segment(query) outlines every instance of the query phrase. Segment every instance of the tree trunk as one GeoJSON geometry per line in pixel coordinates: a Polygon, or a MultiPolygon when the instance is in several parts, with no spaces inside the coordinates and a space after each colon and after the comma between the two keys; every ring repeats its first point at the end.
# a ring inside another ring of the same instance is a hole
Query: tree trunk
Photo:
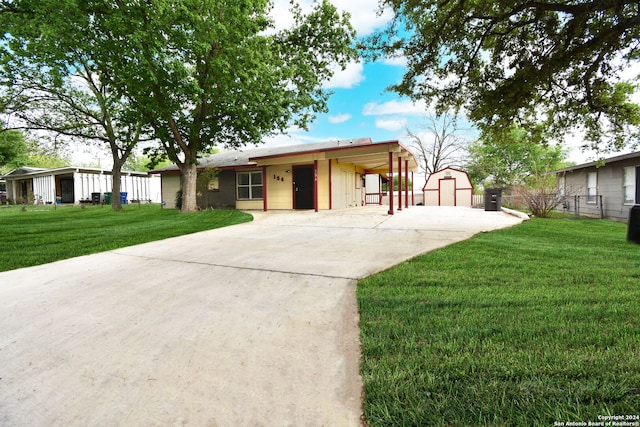
{"type": "Polygon", "coordinates": [[[186,162],[182,167],[181,165],[182,179],[182,205],[181,212],[194,212],[198,210],[196,196],[197,171],[197,167],[196,163],[186,162]]]}
{"type": "Polygon", "coordinates": [[[114,162],[112,170],[112,211],[118,211],[122,209],[120,197],[121,187],[121,174],[122,164],[118,162],[117,163],[114,158],[114,162]]]}

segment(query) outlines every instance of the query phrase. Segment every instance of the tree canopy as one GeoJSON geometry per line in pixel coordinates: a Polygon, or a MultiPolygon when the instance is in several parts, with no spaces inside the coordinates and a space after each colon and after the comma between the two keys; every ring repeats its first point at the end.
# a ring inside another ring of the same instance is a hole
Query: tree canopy
{"type": "Polygon", "coordinates": [[[507,131],[491,134],[483,134],[481,138],[469,145],[469,161],[466,167],[471,179],[476,185],[480,184],[503,187],[508,187],[516,185],[526,185],[529,178],[543,175],[552,170],[561,168],[565,160],[566,154],[560,145],[546,145],[537,141],[528,132],[521,128],[513,127],[507,131]]]}
{"type": "Polygon", "coordinates": [[[28,157],[28,146],[23,134],[21,132],[14,130],[4,130],[0,127],[0,168],[6,166],[22,166],[28,157]]]}
{"type": "MultiPolygon", "coordinates": [[[[6,112],[10,114],[12,127],[50,132],[66,141],[73,139],[88,144],[106,145],[112,155],[113,193],[120,193],[122,167],[138,142],[145,137],[140,119],[129,106],[129,102],[109,87],[96,63],[97,53],[93,46],[94,41],[87,27],[88,14],[71,1],[66,4],[44,0],[36,2],[24,0],[14,2],[15,8],[0,15],[0,24],[5,32],[3,41],[0,45],[0,83],[4,88],[4,104],[6,112]]],[[[114,198],[112,208],[118,211],[121,207],[120,198],[114,198]]]]}
{"type": "Polygon", "coordinates": [[[159,144],[158,149],[180,167],[182,174],[183,211],[196,210],[196,170],[199,155],[213,146],[234,147],[261,142],[265,136],[284,131],[294,124],[305,129],[317,113],[326,111],[329,93],[321,85],[331,77],[336,64],[343,67],[356,56],[352,43],[354,33],[347,15],[342,15],[326,0],[315,2],[312,11],[303,15],[301,8],[292,2],[294,22],[290,28],[277,32],[269,15],[272,5],[270,0],[149,0],[144,2],[129,0],[87,2],[79,0],[15,0],[1,2],[7,14],[23,14],[30,19],[64,21],[58,30],[52,28],[38,39],[39,45],[57,45],[56,32],[65,31],[81,40],[61,50],[48,49],[52,54],[50,60],[70,69],[79,67],[74,58],[77,53],[88,53],[92,70],[100,75],[100,82],[123,99],[159,144]]]}
{"type": "Polygon", "coordinates": [[[483,130],[509,127],[515,123],[525,127],[534,123],[542,123],[560,139],[568,129],[578,128],[584,131],[587,139],[600,149],[617,148],[637,143],[640,108],[629,99],[636,86],[636,78],[628,82],[620,80],[621,72],[640,56],[640,4],[634,0],[419,0],[380,0],[381,7],[389,7],[396,15],[386,29],[366,39],[363,45],[367,57],[398,56],[408,58],[407,70],[401,82],[390,88],[401,94],[436,102],[441,110],[464,107],[473,121],[483,130]]]}
{"type": "Polygon", "coordinates": [[[152,8],[132,2],[119,2],[95,15],[94,27],[103,38],[100,68],[108,72],[108,80],[135,105],[161,145],[162,150],[182,171],[182,211],[188,211],[196,209],[196,170],[198,155],[215,145],[230,147],[261,143],[265,136],[284,131],[293,124],[305,129],[318,112],[326,111],[326,103],[329,93],[322,88],[322,82],[331,77],[334,64],[344,65],[356,55],[351,46],[354,34],[347,16],[343,16],[327,1],[318,2],[309,14],[304,15],[298,6],[292,5],[295,21],[291,28],[276,33],[268,15],[272,3],[266,0],[185,0],[177,1],[154,0],[152,8]]]}
{"type": "Polygon", "coordinates": [[[421,171],[425,173],[425,179],[431,174],[445,167],[460,167],[461,159],[466,152],[467,140],[459,134],[459,130],[457,118],[454,114],[449,113],[445,113],[438,117],[432,115],[428,115],[426,124],[423,127],[423,132],[416,132],[407,127],[406,134],[410,142],[409,146],[416,151],[416,155],[421,171]]]}
{"type": "Polygon", "coordinates": [[[24,166],[29,166],[47,168],[63,167],[69,165],[68,160],[61,157],[55,149],[51,149],[33,140],[26,137],[24,133],[18,130],[8,130],[0,128],[0,172],[7,172],[12,169],[18,168],[24,166]]]}

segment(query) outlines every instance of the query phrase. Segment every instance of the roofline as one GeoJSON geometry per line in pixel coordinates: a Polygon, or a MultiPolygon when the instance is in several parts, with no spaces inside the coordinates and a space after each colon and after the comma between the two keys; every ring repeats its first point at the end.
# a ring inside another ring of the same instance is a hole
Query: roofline
{"type": "MultiPolygon", "coordinates": [[[[248,160],[261,159],[259,160],[266,159],[288,157],[312,154],[332,151],[336,151],[350,149],[367,146],[367,147],[380,145],[385,143],[372,143],[370,138],[363,138],[369,141],[367,144],[360,144],[329,148],[315,148],[307,150],[299,151],[289,152],[278,154],[273,154],[262,156],[250,156],[248,160]]],[[[311,147],[316,144],[299,144],[295,146],[308,145],[311,147]]]]}
{"type": "MultiPolygon", "coordinates": [[[[249,155],[248,160],[249,164],[221,166],[212,166],[223,170],[245,168],[254,168],[259,167],[256,163],[261,160],[265,160],[301,156],[320,153],[333,152],[345,150],[351,150],[363,147],[387,146],[396,145],[408,153],[413,159],[416,164],[418,164],[415,154],[398,140],[390,140],[378,142],[372,142],[370,138],[359,138],[369,142],[362,144],[352,144],[343,146],[327,148],[313,148],[313,144],[308,144],[311,148],[307,150],[287,152],[276,154],[272,154],[260,156],[253,156],[249,155]]],[[[149,171],[150,174],[181,174],[180,169],[175,164],[166,168],[149,171]]],[[[210,166],[201,166],[196,169],[200,172],[210,166]]]]}
{"type": "Polygon", "coordinates": [[[460,169],[448,166],[447,167],[440,169],[439,170],[432,173],[427,178],[422,188],[422,191],[425,191],[427,184],[433,175],[446,170],[449,169],[458,172],[464,173],[469,181],[471,185],[471,189],[474,190],[475,188],[471,179],[467,171],[460,169]]]}
{"type": "Polygon", "coordinates": [[[609,163],[613,163],[617,162],[636,158],[640,158],[640,151],[637,152],[629,153],[605,159],[603,159],[569,167],[552,171],[550,173],[556,174],[558,173],[567,172],[594,167],[600,167],[599,164],[600,162],[604,161],[605,164],[609,163]]]}
{"type": "MultiPolygon", "coordinates": [[[[46,174],[53,174],[55,175],[67,172],[77,172],[84,171],[106,173],[111,175],[113,174],[111,169],[107,169],[75,166],[67,166],[69,167],[54,168],[50,169],[44,168],[31,168],[34,169],[38,169],[26,173],[9,176],[13,172],[21,168],[16,168],[4,175],[1,176],[6,179],[11,179],[17,177],[22,177],[46,174]]],[[[122,170],[121,175],[129,175],[133,174],[138,175],[148,175],[148,172],[122,170]]]]}
{"type": "Polygon", "coordinates": [[[376,142],[365,144],[350,145],[346,146],[330,148],[321,148],[304,151],[302,151],[262,156],[249,157],[249,160],[262,160],[276,158],[289,157],[327,152],[332,152],[346,150],[351,150],[355,148],[364,147],[391,145],[397,145],[406,151],[417,161],[413,152],[397,140],[388,140],[386,141],[376,142]]]}

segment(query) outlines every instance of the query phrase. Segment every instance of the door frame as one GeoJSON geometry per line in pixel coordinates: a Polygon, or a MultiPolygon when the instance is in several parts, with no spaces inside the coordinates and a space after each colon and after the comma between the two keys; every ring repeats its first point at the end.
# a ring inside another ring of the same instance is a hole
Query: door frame
{"type": "Polygon", "coordinates": [[[317,172],[314,164],[306,164],[304,165],[298,165],[292,167],[293,173],[292,185],[293,195],[293,210],[305,210],[316,209],[316,184],[315,186],[316,174],[317,172]],[[298,191],[295,189],[299,188],[296,182],[296,173],[300,170],[309,170],[311,173],[310,179],[308,183],[308,190],[305,185],[305,190],[310,191],[310,204],[307,208],[307,204],[303,207],[298,207],[299,198],[297,197],[298,191]]]}

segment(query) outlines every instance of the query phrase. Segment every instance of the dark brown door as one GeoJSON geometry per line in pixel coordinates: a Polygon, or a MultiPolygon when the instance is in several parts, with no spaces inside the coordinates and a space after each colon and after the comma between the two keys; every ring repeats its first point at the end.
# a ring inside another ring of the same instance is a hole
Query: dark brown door
{"type": "Polygon", "coordinates": [[[314,170],[313,166],[293,167],[293,175],[294,205],[294,209],[314,209],[314,170]]]}
{"type": "Polygon", "coordinates": [[[640,166],[638,166],[635,171],[636,173],[636,184],[635,188],[636,188],[635,202],[636,204],[640,204],[640,166]]]}
{"type": "Polygon", "coordinates": [[[74,183],[73,179],[62,178],[64,179],[60,179],[61,201],[63,203],[75,203],[74,196],[74,183]]]}

